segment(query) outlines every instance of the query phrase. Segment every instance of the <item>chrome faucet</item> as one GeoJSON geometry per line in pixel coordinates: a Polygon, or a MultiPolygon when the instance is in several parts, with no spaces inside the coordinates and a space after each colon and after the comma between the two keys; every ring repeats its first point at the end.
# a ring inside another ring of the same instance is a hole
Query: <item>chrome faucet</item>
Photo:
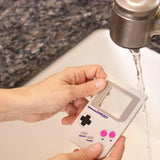
{"type": "Polygon", "coordinates": [[[123,47],[130,49],[137,49],[146,46],[150,41],[153,35],[160,35],[160,15],[159,8],[160,0],[115,0],[114,2],[114,6],[111,19],[110,34],[111,37],[114,42],[120,46],[123,47]]]}

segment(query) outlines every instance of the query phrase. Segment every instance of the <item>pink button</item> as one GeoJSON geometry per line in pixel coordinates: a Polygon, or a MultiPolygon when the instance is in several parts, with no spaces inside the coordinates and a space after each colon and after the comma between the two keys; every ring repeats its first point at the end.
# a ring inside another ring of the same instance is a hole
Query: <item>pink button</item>
{"type": "Polygon", "coordinates": [[[116,134],[114,131],[111,131],[109,134],[110,139],[111,138],[114,138],[116,134]]]}
{"type": "Polygon", "coordinates": [[[107,131],[106,130],[102,130],[101,132],[101,136],[104,137],[107,135],[107,131]]]}

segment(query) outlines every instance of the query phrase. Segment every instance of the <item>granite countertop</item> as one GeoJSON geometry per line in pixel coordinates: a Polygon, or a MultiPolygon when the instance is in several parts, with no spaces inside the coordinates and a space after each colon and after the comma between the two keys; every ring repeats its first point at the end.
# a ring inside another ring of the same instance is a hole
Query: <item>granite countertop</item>
{"type": "MultiPolygon", "coordinates": [[[[11,88],[20,86],[30,79],[42,70],[59,57],[64,54],[92,32],[97,29],[104,28],[109,28],[112,6],[112,0],[41,0],[0,0],[0,69],[0,88],[11,88]]],[[[154,37],[152,41],[148,47],[160,52],[160,37],[154,37]]]]}

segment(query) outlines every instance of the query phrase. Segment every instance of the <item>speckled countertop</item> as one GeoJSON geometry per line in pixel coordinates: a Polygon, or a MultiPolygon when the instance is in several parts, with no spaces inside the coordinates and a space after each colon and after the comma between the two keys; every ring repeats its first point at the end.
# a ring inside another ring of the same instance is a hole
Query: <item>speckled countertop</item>
{"type": "MultiPolygon", "coordinates": [[[[44,0],[0,0],[0,69],[0,88],[10,88],[19,86],[23,84],[28,80],[38,73],[52,62],[62,55],[67,51],[73,47],[92,32],[97,29],[104,28],[109,28],[110,19],[112,7],[112,0],[44,0]]],[[[159,52],[160,52],[160,37],[155,37],[149,45],[149,47],[159,52]]]]}

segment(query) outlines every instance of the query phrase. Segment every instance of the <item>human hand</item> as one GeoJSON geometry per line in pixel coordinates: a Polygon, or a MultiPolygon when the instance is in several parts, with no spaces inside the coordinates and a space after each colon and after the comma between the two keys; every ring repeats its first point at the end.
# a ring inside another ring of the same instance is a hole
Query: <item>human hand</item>
{"type": "Polygon", "coordinates": [[[106,75],[102,67],[98,65],[91,65],[89,66],[75,67],[71,67],[67,68],[62,71],[51,76],[46,79],[35,85],[30,86],[30,94],[31,96],[29,101],[33,103],[29,106],[27,106],[27,111],[29,108],[30,114],[26,117],[26,121],[38,121],[42,119],[45,119],[60,111],[65,111],[67,112],[69,116],[68,116],[62,120],[62,124],[67,124],[72,123],[72,122],[86,104],[87,100],[83,97],[92,96],[102,90],[106,85],[106,75]],[[75,104],[71,103],[71,101],[76,99],[77,100],[73,103],[75,104]]]}
{"type": "MultiPolygon", "coordinates": [[[[94,144],[87,148],[80,150],[76,150],[75,152],[71,153],[65,153],[59,154],[52,158],[47,159],[50,160],[96,160],[97,158],[100,154],[102,150],[102,146],[99,144],[94,144]]],[[[121,136],[123,137],[120,137],[119,139],[114,146],[114,147],[111,152],[109,156],[105,158],[101,159],[102,160],[121,160],[124,150],[125,141],[125,137],[121,136]]]]}
{"type": "Polygon", "coordinates": [[[66,111],[69,116],[64,118],[62,121],[63,124],[73,123],[72,122],[77,115],[87,103],[87,100],[83,97],[92,96],[102,90],[106,85],[106,80],[105,82],[106,75],[102,67],[98,65],[91,65],[89,66],[75,67],[71,67],[67,68],[60,72],[55,74],[36,84],[30,86],[18,88],[10,90],[0,90],[1,103],[2,105],[4,101],[4,115],[0,116],[6,118],[2,121],[13,120],[22,120],[30,122],[33,122],[49,118],[51,116],[56,113],[60,111],[66,111]],[[75,99],[76,99],[75,103],[73,104],[70,102],[75,99]],[[8,106],[5,108],[6,101],[8,106]],[[3,98],[5,96],[6,100],[3,98]]]}

